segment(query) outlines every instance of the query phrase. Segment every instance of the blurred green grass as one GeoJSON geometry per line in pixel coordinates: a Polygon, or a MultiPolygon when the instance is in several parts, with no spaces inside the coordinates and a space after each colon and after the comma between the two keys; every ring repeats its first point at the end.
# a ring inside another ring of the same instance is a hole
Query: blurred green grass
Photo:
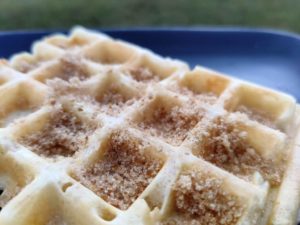
{"type": "Polygon", "coordinates": [[[37,28],[69,28],[76,24],[91,27],[150,26],[183,25],[235,25],[253,27],[267,27],[283,29],[300,32],[300,0],[189,0],[154,0],[150,1],[134,0],[74,0],[70,1],[62,0],[0,0],[0,29],[5,30],[14,29],[37,28]]]}

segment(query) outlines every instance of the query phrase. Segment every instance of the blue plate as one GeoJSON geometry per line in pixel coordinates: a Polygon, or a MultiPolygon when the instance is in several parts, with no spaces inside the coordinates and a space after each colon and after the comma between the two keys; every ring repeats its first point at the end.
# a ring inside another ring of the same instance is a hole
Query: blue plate
{"type": "MultiPolygon", "coordinates": [[[[182,28],[160,29],[119,29],[101,30],[114,37],[123,39],[151,49],[161,55],[181,59],[189,63],[192,67],[197,64],[203,65],[237,77],[263,85],[294,95],[300,101],[300,36],[291,33],[268,30],[229,28],[194,28],[188,29],[182,28]]],[[[1,46],[0,53],[0,57],[7,57],[20,51],[29,50],[32,42],[53,31],[20,31],[18,32],[0,32],[0,40],[1,46]]]]}

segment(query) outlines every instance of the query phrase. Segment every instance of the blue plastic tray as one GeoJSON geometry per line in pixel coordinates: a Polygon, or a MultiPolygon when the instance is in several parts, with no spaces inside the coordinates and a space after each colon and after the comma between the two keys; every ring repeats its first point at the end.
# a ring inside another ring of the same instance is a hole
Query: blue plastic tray
{"type": "MultiPolygon", "coordinates": [[[[237,77],[257,83],[286,92],[295,96],[300,102],[300,36],[290,33],[267,30],[229,28],[199,28],[185,29],[181,28],[165,29],[154,29],[118,29],[102,30],[112,36],[126,40],[151,49],[156,52],[164,56],[168,56],[184,60],[192,66],[199,64],[224,72],[237,77]]],[[[28,51],[32,42],[54,31],[20,31],[18,32],[0,32],[0,57],[8,57],[14,53],[26,50],[28,51]]]]}

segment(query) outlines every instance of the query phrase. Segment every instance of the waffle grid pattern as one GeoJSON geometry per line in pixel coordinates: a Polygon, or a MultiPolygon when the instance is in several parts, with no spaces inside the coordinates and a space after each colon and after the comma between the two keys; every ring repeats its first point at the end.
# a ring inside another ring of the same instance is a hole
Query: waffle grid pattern
{"type": "Polygon", "coordinates": [[[34,43],[31,53],[19,53],[7,61],[2,59],[0,67],[0,92],[3,97],[0,102],[1,137],[0,142],[0,187],[3,191],[0,197],[0,225],[26,225],[141,224],[170,225],[175,224],[192,225],[225,224],[295,224],[299,202],[299,180],[297,173],[300,163],[298,133],[299,107],[291,96],[220,74],[202,67],[197,67],[191,71],[186,64],[180,61],[161,57],[143,48],[82,28],[75,28],[69,36],[57,34],[34,43]]]}

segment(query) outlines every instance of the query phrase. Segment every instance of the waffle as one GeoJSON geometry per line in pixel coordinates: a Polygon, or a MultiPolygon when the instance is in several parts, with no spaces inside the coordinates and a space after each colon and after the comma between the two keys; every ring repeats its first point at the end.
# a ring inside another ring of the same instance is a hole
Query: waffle
{"type": "Polygon", "coordinates": [[[18,53],[8,60],[2,60],[0,66],[0,91],[2,98],[0,102],[0,189],[0,225],[6,225],[153,225],[266,225],[295,225],[299,206],[300,160],[298,129],[300,109],[293,97],[198,66],[192,70],[183,62],[159,56],[141,47],[78,27],[72,30],[70,35],[56,34],[44,38],[33,45],[31,53],[18,53]]]}

